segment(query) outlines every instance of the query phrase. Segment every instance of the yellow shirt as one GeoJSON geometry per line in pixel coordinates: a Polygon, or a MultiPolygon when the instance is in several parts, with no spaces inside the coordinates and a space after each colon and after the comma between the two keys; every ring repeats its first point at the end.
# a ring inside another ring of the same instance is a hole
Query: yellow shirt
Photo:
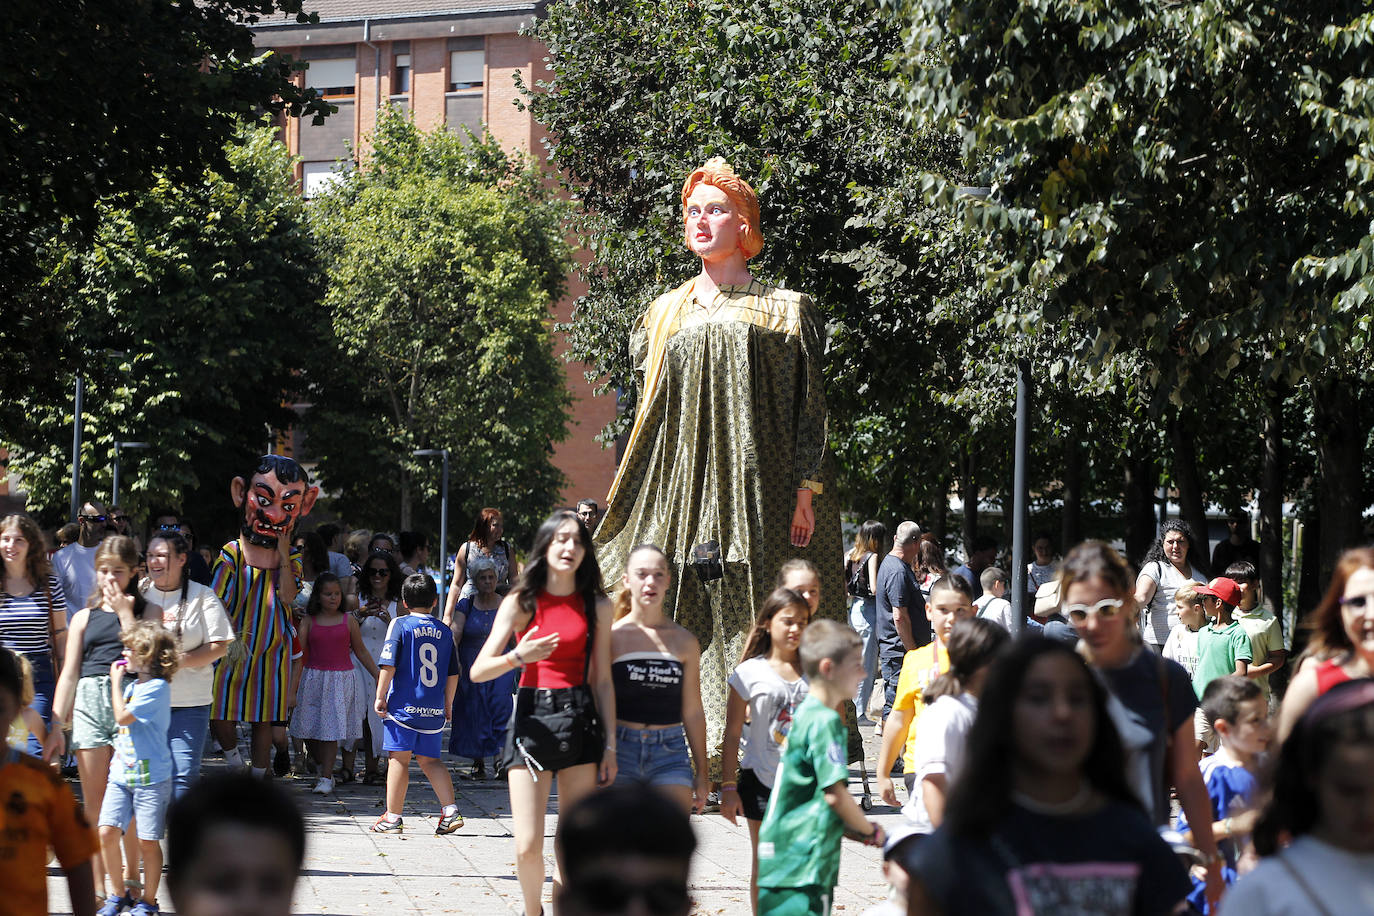
{"type": "Polygon", "coordinates": [[[4,888],[7,912],[47,913],[47,867],[49,846],[53,848],[63,869],[69,870],[91,859],[97,848],[96,835],[67,784],[47,766],[37,759],[10,751],[0,767],[0,802],[3,806],[3,830],[0,834],[0,888],[4,888]]]}
{"type": "Polygon", "coordinates": [[[899,677],[893,709],[905,712],[909,722],[903,757],[905,772],[911,772],[915,765],[914,751],[916,740],[916,726],[925,705],[922,701],[923,690],[937,677],[949,668],[948,652],[942,646],[938,648],[933,643],[905,653],[899,677]]]}

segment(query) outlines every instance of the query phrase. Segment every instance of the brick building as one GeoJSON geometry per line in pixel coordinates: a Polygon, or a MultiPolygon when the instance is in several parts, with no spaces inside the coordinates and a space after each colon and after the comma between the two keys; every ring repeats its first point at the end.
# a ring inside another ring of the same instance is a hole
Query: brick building
{"type": "MultiPolygon", "coordinates": [[[[320,126],[292,119],[282,131],[289,150],[303,161],[296,168],[307,196],[330,180],[337,163],[351,158],[350,148],[366,156],[366,138],[373,130],[383,104],[409,110],[422,130],[444,125],[486,128],[504,147],[543,154],[542,130],[525,111],[517,109],[516,71],[527,86],[545,77],[544,46],[517,33],[542,4],[533,0],[312,0],[305,8],[317,12],[320,22],[301,26],[290,17],[260,22],[254,32],[259,51],[277,51],[311,63],[303,77],[307,85],[317,88],[339,109],[320,126]]],[[[592,397],[592,387],[582,378],[583,364],[565,364],[567,387],[574,398],[569,438],[555,449],[554,461],[570,481],[563,497],[569,503],[587,495],[602,502],[615,472],[615,454],[592,439],[614,417],[614,397],[592,397]]],[[[556,320],[567,321],[572,304],[583,289],[576,278],[570,278],[568,295],[553,307],[556,320]]]]}

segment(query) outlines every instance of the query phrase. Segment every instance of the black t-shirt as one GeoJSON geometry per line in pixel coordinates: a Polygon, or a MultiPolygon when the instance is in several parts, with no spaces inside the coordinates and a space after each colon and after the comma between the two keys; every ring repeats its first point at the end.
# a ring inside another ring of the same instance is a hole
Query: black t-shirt
{"type": "Polygon", "coordinates": [[[893,621],[892,608],[905,607],[911,623],[916,648],[930,643],[929,625],[925,615],[925,603],[911,567],[899,557],[889,554],[883,558],[878,570],[875,592],[877,611],[876,627],[880,658],[901,658],[906,651],[893,621]]]}
{"type": "Polygon", "coordinates": [[[1113,800],[1094,813],[1070,816],[1036,814],[1014,804],[989,835],[954,837],[943,827],[910,851],[902,863],[946,913],[988,916],[1147,916],[1170,913],[1192,888],[1184,868],[1138,807],[1113,800]]]}
{"type": "Polygon", "coordinates": [[[1113,669],[1097,668],[1108,688],[1127,710],[1135,725],[1148,729],[1152,738],[1146,747],[1133,752],[1131,735],[1118,722],[1118,729],[1127,752],[1128,780],[1141,792],[1141,775],[1134,771],[1139,757],[1148,753],[1150,800],[1147,804],[1155,824],[1166,825],[1169,819],[1168,794],[1163,790],[1168,734],[1173,734],[1186,722],[1192,721],[1198,701],[1187,672],[1178,664],[1142,647],[1126,665],[1113,669]],[[1167,733],[1165,727],[1165,692],[1160,683],[1161,671],[1167,675],[1168,716],[1167,733]]]}

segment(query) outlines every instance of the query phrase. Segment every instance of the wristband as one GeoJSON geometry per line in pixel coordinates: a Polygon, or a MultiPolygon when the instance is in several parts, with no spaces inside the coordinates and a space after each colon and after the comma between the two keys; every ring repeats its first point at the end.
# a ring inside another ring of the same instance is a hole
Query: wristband
{"type": "Polygon", "coordinates": [[[737,785],[723,785],[719,788],[722,793],[726,792],[730,792],[738,794],[737,785]]]}
{"type": "Polygon", "coordinates": [[[729,781],[720,783],[720,787],[722,790],[727,789],[733,789],[737,788],[738,783],[735,781],[729,781]]]}

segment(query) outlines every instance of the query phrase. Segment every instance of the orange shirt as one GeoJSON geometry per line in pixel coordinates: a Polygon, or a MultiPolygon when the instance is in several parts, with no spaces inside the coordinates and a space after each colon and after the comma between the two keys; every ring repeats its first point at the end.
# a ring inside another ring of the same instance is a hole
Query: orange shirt
{"type": "Polygon", "coordinates": [[[63,869],[69,870],[91,859],[97,848],[97,837],[68,785],[47,766],[37,759],[9,750],[0,769],[0,801],[3,805],[3,829],[0,833],[0,888],[4,888],[7,910],[15,912],[47,913],[47,849],[53,848],[63,869]]]}

